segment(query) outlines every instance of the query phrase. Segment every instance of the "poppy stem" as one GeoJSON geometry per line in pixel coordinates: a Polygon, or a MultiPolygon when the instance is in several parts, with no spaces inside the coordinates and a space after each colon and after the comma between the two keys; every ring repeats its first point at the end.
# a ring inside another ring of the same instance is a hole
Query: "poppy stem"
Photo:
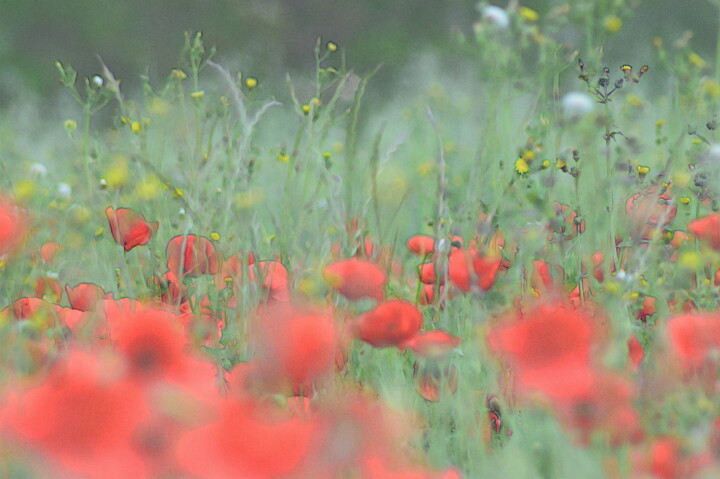
{"type": "Polygon", "coordinates": [[[82,151],[84,168],[88,190],[89,197],[92,198],[94,189],[89,167],[90,159],[89,143],[90,135],[90,123],[91,115],[90,106],[86,104],[84,107],[83,144],[82,151]]]}
{"type": "Polygon", "coordinates": [[[612,273],[612,264],[619,269],[619,260],[615,240],[615,194],[611,148],[610,142],[612,138],[610,133],[611,121],[609,106],[608,102],[604,102],[605,116],[605,143],[606,165],[609,198],[608,199],[609,227],[609,242],[608,246],[609,250],[608,258],[612,258],[612,263],[609,268],[609,273],[612,273]]]}

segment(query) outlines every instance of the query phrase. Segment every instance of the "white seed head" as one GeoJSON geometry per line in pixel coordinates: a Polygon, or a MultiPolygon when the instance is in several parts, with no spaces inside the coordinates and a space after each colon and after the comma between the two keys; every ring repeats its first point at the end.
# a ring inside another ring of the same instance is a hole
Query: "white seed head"
{"type": "Polygon", "coordinates": [[[64,197],[70,197],[72,193],[72,189],[71,186],[66,183],[59,183],[57,186],[57,190],[58,194],[64,197]]]}
{"type": "Polygon", "coordinates": [[[720,160],[720,143],[715,143],[711,144],[707,152],[707,156],[710,161],[716,161],[720,160]]]}
{"type": "Polygon", "coordinates": [[[94,75],[91,80],[94,85],[99,88],[103,86],[104,82],[103,78],[99,75],[94,75]]]}
{"type": "Polygon", "coordinates": [[[580,92],[569,92],[562,98],[562,105],[565,115],[572,118],[578,118],[592,111],[594,104],[593,99],[587,94],[580,92]]]}
{"type": "Polygon", "coordinates": [[[482,18],[490,23],[494,24],[497,28],[502,29],[506,29],[509,25],[509,17],[506,11],[499,7],[492,5],[482,7],[481,12],[482,18]]]}
{"type": "Polygon", "coordinates": [[[47,172],[47,168],[43,165],[40,163],[33,163],[30,168],[30,172],[41,177],[42,177],[46,176],[47,172]]]}

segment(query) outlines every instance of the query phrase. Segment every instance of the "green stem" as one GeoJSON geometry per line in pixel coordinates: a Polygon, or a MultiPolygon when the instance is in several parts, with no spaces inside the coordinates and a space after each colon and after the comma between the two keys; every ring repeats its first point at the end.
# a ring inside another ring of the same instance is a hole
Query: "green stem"
{"type": "Polygon", "coordinates": [[[83,146],[82,150],[84,167],[88,190],[88,194],[92,196],[93,188],[89,165],[89,148],[90,126],[91,113],[88,105],[86,105],[84,109],[84,114],[83,146]]]}
{"type": "MultiPolygon", "coordinates": [[[[604,103],[605,111],[605,134],[606,156],[606,161],[607,181],[609,193],[609,243],[608,247],[611,251],[607,258],[612,258],[613,263],[619,270],[619,260],[616,246],[615,245],[615,192],[613,180],[613,172],[610,143],[611,141],[611,132],[610,130],[611,122],[608,101],[604,103]]],[[[612,265],[609,265],[609,272],[612,273],[612,265]]]]}

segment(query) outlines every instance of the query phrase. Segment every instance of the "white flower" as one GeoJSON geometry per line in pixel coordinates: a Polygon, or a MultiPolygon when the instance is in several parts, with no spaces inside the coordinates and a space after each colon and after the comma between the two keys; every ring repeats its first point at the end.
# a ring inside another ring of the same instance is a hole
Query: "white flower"
{"type": "Polygon", "coordinates": [[[72,189],[71,186],[65,183],[59,183],[57,186],[57,190],[60,195],[64,197],[70,197],[72,193],[72,189]]]}
{"type": "Polygon", "coordinates": [[[506,29],[509,25],[509,17],[506,11],[499,7],[492,5],[482,7],[481,12],[482,17],[487,21],[495,25],[500,29],[506,29]]]}
{"type": "Polygon", "coordinates": [[[103,78],[99,75],[94,75],[92,78],[92,83],[98,88],[103,86],[104,82],[103,78]]]}
{"type": "Polygon", "coordinates": [[[707,156],[710,161],[716,161],[720,160],[720,143],[715,143],[711,145],[710,146],[707,152],[707,156]]]}
{"type": "Polygon", "coordinates": [[[40,163],[35,163],[30,166],[30,172],[39,176],[42,177],[46,176],[47,172],[47,168],[43,165],[40,163]]]}
{"type": "Polygon", "coordinates": [[[572,118],[576,118],[584,115],[592,111],[594,104],[593,99],[587,94],[580,92],[570,92],[565,95],[562,100],[562,106],[566,115],[572,118]]]}

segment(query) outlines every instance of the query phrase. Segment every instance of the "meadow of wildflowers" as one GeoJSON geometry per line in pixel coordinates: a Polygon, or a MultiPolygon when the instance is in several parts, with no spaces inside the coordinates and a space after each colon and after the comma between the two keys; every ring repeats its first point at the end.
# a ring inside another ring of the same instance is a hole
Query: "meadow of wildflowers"
{"type": "Polygon", "coordinates": [[[712,478],[720,476],[720,205],[720,140],[717,119],[720,103],[720,68],[691,49],[691,38],[649,38],[618,60],[604,56],[603,46],[634,12],[623,2],[604,0],[602,17],[585,2],[549,5],[541,12],[513,1],[505,8],[481,2],[468,31],[456,33],[454,58],[416,66],[417,89],[383,102],[368,100],[376,71],[354,72],[346,63],[342,45],[320,38],[312,51],[316,67],[303,78],[287,75],[287,92],[267,91],[262,78],[224,66],[199,33],[187,33],[180,61],[162,80],[143,76],[143,91],[133,94],[102,61],[97,75],[83,79],[61,58],[55,66],[74,106],[26,124],[21,107],[0,118],[0,365],[0,475],[8,477],[99,478],[611,478],[712,478]],[[433,67],[445,73],[425,81],[433,67]]]}

